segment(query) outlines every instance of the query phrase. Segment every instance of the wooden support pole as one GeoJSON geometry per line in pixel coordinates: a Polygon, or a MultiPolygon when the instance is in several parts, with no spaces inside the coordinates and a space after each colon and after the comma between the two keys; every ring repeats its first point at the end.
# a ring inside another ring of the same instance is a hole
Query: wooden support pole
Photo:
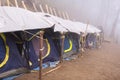
{"type": "Polygon", "coordinates": [[[48,5],[46,3],[45,7],[46,5],[46,9],[47,13],[51,14],[50,13],[50,12],[48,8],[48,5]]]}
{"type": "MultiPolygon", "coordinates": [[[[89,23],[87,23],[85,32],[84,32],[81,34],[82,38],[81,36],[82,40],[82,47],[81,50],[83,54],[85,51],[86,38],[88,26],[89,23]]],[[[82,54],[81,53],[81,55],[82,55],[82,54]]]]}
{"type": "Polygon", "coordinates": [[[27,8],[23,0],[22,2],[21,0],[22,4],[22,6],[25,7],[23,8],[27,10],[27,8]]]}
{"type": "Polygon", "coordinates": [[[44,31],[40,31],[40,44],[39,57],[40,60],[39,65],[39,80],[42,80],[42,56],[44,48],[43,45],[43,39],[44,31]]]}
{"type": "Polygon", "coordinates": [[[62,19],[62,15],[60,11],[58,11],[59,17],[61,17],[62,19]]]}
{"type": "Polygon", "coordinates": [[[85,33],[86,36],[87,33],[89,22],[87,22],[85,33]]]}
{"type": "Polygon", "coordinates": [[[70,20],[70,18],[67,12],[65,12],[67,19],[70,20]]]}
{"type": "Polygon", "coordinates": [[[61,65],[55,68],[50,70],[43,74],[43,76],[52,72],[59,69],[60,67],[61,69],[61,65]]]}
{"type": "Polygon", "coordinates": [[[53,8],[53,12],[56,17],[57,15],[55,8],[53,8]]]}
{"type": "Polygon", "coordinates": [[[35,3],[33,3],[33,7],[36,13],[38,11],[36,7],[35,3]]]}
{"type": "Polygon", "coordinates": [[[2,4],[1,0],[0,1],[0,7],[2,4]]]}
{"type": "Polygon", "coordinates": [[[64,49],[64,45],[65,33],[63,32],[61,32],[61,40],[62,44],[61,42],[61,48],[60,59],[60,63],[64,62],[63,61],[63,57],[64,49]]]}
{"type": "Polygon", "coordinates": [[[65,13],[63,12],[62,11],[63,18],[66,19],[65,13]]]}
{"type": "Polygon", "coordinates": [[[50,12],[53,16],[54,15],[51,7],[49,7],[50,12]]]}
{"type": "Polygon", "coordinates": [[[39,5],[41,12],[44,13],[44,11],[42,5],[39,5]]]}
{"type": "Polygon", "coordinates": [[[10,2],[11,1],[7,0],[7,6],[10,6],[10,2]]]}
{"type": "Polygon", "coordinates": [[[17,0],[15,0],[15,4],[17,8],[19,7],[18,4],[17,0]]]}

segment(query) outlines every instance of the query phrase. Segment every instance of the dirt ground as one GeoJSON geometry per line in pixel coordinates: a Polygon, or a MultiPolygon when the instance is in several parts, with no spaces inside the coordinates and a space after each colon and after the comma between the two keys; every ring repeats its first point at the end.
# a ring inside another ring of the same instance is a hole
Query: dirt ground
{"type": "MultiPolygon", "coordinates": [[[[62,67],[44,76],[43,75],[43,80],[120,80],[120,46],[116,45],[118,44],[108,43],[104,43],[101,49],[95,50],[94,49],[92,50],[87,51],[83,56],[71,61],[67,61],[63,62],[62,67]]],[[[39,80],[38,77],[38,72],[34,72],[36,73],[29,73],[19,77],[16,79],[14,80],[39,80]]]]}

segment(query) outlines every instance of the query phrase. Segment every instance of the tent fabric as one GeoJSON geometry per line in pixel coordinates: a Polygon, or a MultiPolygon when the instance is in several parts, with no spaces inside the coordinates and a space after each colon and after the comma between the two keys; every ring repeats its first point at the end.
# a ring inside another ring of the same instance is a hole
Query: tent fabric
{"type": "MultiPolygon", "coordinates": [[[[8,62],[4,63],[6,64],[1,67],[0,68],[0,73],[2,73],[9,70],[20,68],[27,67],[25,59],[22,58],[18,50],[14,40],[11,36],[6,35],[6,42],[9,48],[9,52],[8,55],[7,55],[5,51],[3,51],[3,53],[0,52],[0,56],[3,58],[0,58],[0,65],[2,63],[3,59],[4,58],[6,57],[4,56],[8,56],[8,60],[6,61],[8,62]]],[[[5,48],[6,45],[3,43],[4,42],[0,40],[0,44],[3,44],[1,45],[0,45],[2,48],[5,48]]],[[[3,50],[5,49],[1,49],[3,50]]]]}
{"type": "Polygon", "coordinates": [[[49,23],[50,24],[55,24],[55,26],[54,31],[57,32],[57,31],[60,32],[68,32],[68,30],[64,27],[63,26],[63,25],[59,23],[59,19],[57,19],[57,16],[55,20],[55,16],[45,13],[36,12],[38,13],[36,13],[40,18],[41,16],[44,20],[45,21],[49,23]]]}
{"type": "Polygon", "coordinates": [[[5,47],[4,42],[1,36],[0,37],[0,55],[1,53],[0,58],[0,63],[2,63],[2,61],[3,61],[5,57],[6,51],[5,47]]]}
{"type": "Polygon", "coordinates": [[[22,30],[21,31],[30,29],[34,29],[47,28],[51,27],[53,24],[51,24],[51,25],[46,22],[41,18],[38,18],[38,17],[35,13],[21,8],[11,7],[3,6],[5,7],[0,7],[0,22],[1,20],[0,25],[0,32],[9,32],[14,31],[18,31],[22,30]]]}
{"type": "MultiPolygon", "coordinates": [[[[72,51],[76,51],[76,47],[74,43],[72,38],[66,34],[65,36],[64,43],[64,53],[68,53],[72,51]]],[[[58,32],[57,31],[54,35],[54,43],[56,47],[58,52],[61,53],[60,49],[61,51],[61,42],[62,42],[60,37],[60,33],[58,32]]]]}
{"type": "Polygon", "coordinates": [[[64,41],[64,53],[71,52],[69,51],[76,50],[75,44],[73,42],[70,38],[65,38],[64,41]]]}
{"type": "Polygon", "coordinates": [[[96,46],[96,40],[97,42],[96,38],[96,34],[94,33],[89,33],[88,35],[87,33],[86,40],[86,47],[90,47],[93,48],[91,47],[95,48],[96,46]]]}
{"type": "Polygon", "coordinates": [[[70,38],[75,46],[75,49],[73,49],[77,51],[75,52],[80,52],[79,48],[80,50],[80,35],[79,35],[75,33],[68,33],[69,38],[70,38]]]}
{"type": "Polygon", "coordinates": [[[90,24],[87,24],[79,22],[74,22],[74,24],[77,30],[78,29],[81,31],[79,32],[88,33],[98,33],[102,31],[100,30],[94,26],[90,24]]]}
{"type": "MultiPolygon", "coordinates": [[[[44,46],[43,55],[42,53],[43,58],[42,56],[43,62],[43,63],[51,61],[51,62],[59,60],[59,55],[58,51],[57,51],[52,39],[52,36],[49,34],[45,33],[44,38],[44,43],[43,41],[44,46]]],[[[35,37],[33,38],[29,41],[26,41],[25,44],[26,46],[27,44],[26,49],[29,49],[24,53],[27,53],[28,59],[32,64],[30,67],[31,67],[31,69],[38,67],[39,63],[38,60],[39,62],[39,50],[40,46],[38,45],[40,45],[39,40],[39,38],[35,37]]],[[[38,31],[32,31],[31,32],[35,33],[38,31]]]]}
{"type": "MultiPolygon", "coordinates": [[[[70,33],[68,33],[65,35],[64,44],[64,52],[63,57],[64,59],[70,57],[74,54],[77,54],[78,52],[78,48],[75,43],[77,41],[75,40],[74,39],[73,35],[70,35],[70,33]]],[[[79,44],[78,43],[78,45],[79,45],[79,44]]]]}
{"type": "MultiPolygon", "coordinates": [[[[80,34],[81,30],[83,32],[85,32],[86,28],[86,26],[87,24],[80,23],[62,19],[52,15],[44,13],[36,13],[26,10],[19,8],[12,7],[8,7],[4,6],[5,7],[0,7],[0,21],[1,19],[0,26],[0,32],[4,32],[17,31],[24,30],[33,29],[48,28],[55,24],[55,26],[56,26],[54,31],[65,32],[70,31],[75,33],[80,34]]],[[[91,26],[90,24],[87,30],[89,32],[100,32],[100,30],[96,28],[93,28],[93,25],[91,28],[91,26]],[[90,29],[92,28],[92,30],[90,29]]]]}

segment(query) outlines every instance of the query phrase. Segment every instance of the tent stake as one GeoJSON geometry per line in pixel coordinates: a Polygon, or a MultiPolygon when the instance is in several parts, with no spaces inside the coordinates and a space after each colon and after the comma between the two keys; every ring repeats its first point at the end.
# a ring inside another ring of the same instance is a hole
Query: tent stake
{"type": "Polygon", "coordinates": [[[43,45],[43,39],[44,31],[40,31],[40,44],[39,57],[40,60],[39,65],[39,80],[42,80],[42,56],[44,48],[43,45]]]}
{"type": "Polygon", "coordinates": [[[64,41],[65,37],[64,32],[61,32],[61,39],[62,43],[61,44],[61,48],[60,59],[60,63],[64,62],[63,61],[63,57],[64,49],[64,41]]]}

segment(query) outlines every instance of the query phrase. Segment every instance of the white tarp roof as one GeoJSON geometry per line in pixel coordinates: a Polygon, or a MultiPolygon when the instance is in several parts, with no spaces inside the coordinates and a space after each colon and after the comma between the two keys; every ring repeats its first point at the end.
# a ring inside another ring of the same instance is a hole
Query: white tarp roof
{"type": "Polygon", "coordinates": [[[65,28],[60,24],[59,25],[59,20],[58,19],[54,19],[55,16],[45,13],[43,13],[37,12],[36,14],[44,19],[44,21],[48,22],[50,24],[55,24],[55,26],[54,31],[57,32],[55,31],[63,32],[67,32],[69,31],[65,28]]]}
{"type": "Polygon", "coordinates": [[[0,32],[6,32],[17,31],[24,30],[35,29],[48,28],[55,24],[55,28],[54,31],[67,32],[69,31],[72,32],[80,34],[80,32],[94,33],[95,32],[101,32],[100,30],[95,27],[91,25],[88,25],[88,28],[85,27],[87,27],[87,24],[82,23],[78,22],[74,22],[67,20],[65,20],[61,18],[45,13],[35,13],[21,8],[11,7],[3,6],[5,7],[0,7],[0,32]],[[44,15],[47,15],[51,17],[47,17],[44,15]],[[87,29],[87,31],[85,30],[87,29]]]}
{"type": "Polygon", "coordinates": [[[69,31],[72,32],[79,34],[80,34],[80,30],[79,32],[78,30],[74,28],[73,23],[72,21],[62,19],[62,18],[57,17],[53,16],[53,19],[57,21],[60,25],[69,31]]]}
{"type": "Polygon", "coordinates": [[[74,22],[75,28],[79,29],[81,32],[86,33],[98,33],[102,31],[100,30],[94,26],[90,24],[87,25],[87,24],[79,22],[74,22]]]}
{"type": "Polygon", "coordinates": [[[97,33],[102,31],[100,30],[94,26],[89,24],[88,23],[88,27],[87,28],[87,24],[79,22],[74,22],[69,20],[65,20],[61,18],[57,17],[54,17],[53,15],[54,20],[55,19],[62,25],[71,32],[73,32],[79,34],[80,34],[80,32],[86,33],[84,32],[89,33],[93,33],[97,32],[97,33]]]}
{"type": "Polygon", "coordinates": [[[49,24],[40,18],[38,18],[38,17],[35,13],[21,8],[11,7],[3,6],[5,7],[0,7],[0,32],[8,32],[15,31],[24,30],[35,29],[48,28],[52,26],[52,25],[49,24]]]}
{"type": "Polygon", "coordinates": [[[94,30],[94,34],[95,32],[98,33],[102,31],[96,27],[92,25],[87,26],[91,28],[94,30]]]}

